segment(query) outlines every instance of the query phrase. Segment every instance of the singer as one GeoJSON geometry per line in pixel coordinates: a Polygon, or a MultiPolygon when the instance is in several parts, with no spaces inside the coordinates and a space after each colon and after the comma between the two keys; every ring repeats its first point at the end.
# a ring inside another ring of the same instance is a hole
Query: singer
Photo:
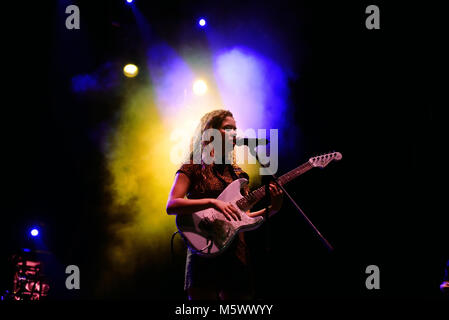
{"type": "MultiPolygon", "coordinates": [[[[176,173],[173,185],[169,194],[166,210],[168,214],[185,215],[209,208],[213,208],[225,216],[228,221],[240,219],[239,213],[232,204],[216,199],[225,188],[233,181],[239,178],[250,178],[235,162],[236,123],[231,112],[226,110],[216,110],[206,114],[202,117],[191,143],[189,159],[182,165],[176,173]],[[209,140],[205,139],[203,134],[211,128],[220,131],[220,136],[211,136],[209,140]],[[222,150],[214,150],[216,145],[222,145],[222,150]],[[200,154],[200,164],[193,160],[200,154]],[[210,142],[216,139],[221,139],[220,144],[210,142]],[[203,151],[199,153],[195,152],[198,147],[203,151]],[[230,144],[233,148],[224,148],[230,144]],[[226,161],[231,158],[232,162],[226,161]]],[[[204,300],[252,299],[254,295],[254,280],[248,247],[245,241],[244,233],[240,233],[227,251],[217,257],[207,258],[194,254],[189,248],[187,251],[184,288],[190,300],[204,300]]],[[[269,186],[271,198],[270,215],[280,210],[283,198],[282,191],[272,182],[269,186]]],[[[246,213],[251,216],[265,214],[265,209],[246,213]]],[[[247,186],[243,193],[249,193],[247,186]]]]}

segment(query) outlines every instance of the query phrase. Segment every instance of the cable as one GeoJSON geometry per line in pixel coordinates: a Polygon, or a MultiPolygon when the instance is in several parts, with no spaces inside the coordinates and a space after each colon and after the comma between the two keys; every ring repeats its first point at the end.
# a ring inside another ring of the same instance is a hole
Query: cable
{"type": "Polygon", "coordinates": [[[179,229],[178,231],[174,232],[172,236],[171,237],[171,250],[172,262],[174,265],[174,252],[173,241],[176,234],[179,233],[179,229]]]}

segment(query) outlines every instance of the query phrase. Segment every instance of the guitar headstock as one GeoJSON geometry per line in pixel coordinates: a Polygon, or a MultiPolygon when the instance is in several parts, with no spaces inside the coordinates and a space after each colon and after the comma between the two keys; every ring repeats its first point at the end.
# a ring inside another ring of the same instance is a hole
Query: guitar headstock
{"type": "Polygon", "coordinates": [[[314,167],[318,167],[323,168],[327,166],[331,161],[335,160],[337,161],[342,159],[342,154],[338,152],[331,152],[333,153],[329,153],[322,155],[310,158],[309,163],[314,167]]]}

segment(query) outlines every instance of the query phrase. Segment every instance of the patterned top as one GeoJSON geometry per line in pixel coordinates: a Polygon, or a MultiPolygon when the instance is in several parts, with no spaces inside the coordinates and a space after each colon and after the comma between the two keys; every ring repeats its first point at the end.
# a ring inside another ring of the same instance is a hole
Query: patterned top
{"type": "MultiPolygon", "coordinates": [[[[192,199],[213,198],[217,198],[230,183],[239,178],[245,178],[249,180],[248,174],[238,167],[234,167],[228,164],[214,164],[207,168],[203,168],[202,164],[184,163],[176,173],[184,173],[190,179],[190,185],[187,194],[187,198],[192,199]]],[[[237,239],[237,244],[228,249],[235,248],[235,253],[236,255],[242,263],[247,264],[248,256],[248,252],[242,231],[237,239]]],[[[244,187],[243,194],[246,194],[250,191],[248,185],[244,187]]]]}

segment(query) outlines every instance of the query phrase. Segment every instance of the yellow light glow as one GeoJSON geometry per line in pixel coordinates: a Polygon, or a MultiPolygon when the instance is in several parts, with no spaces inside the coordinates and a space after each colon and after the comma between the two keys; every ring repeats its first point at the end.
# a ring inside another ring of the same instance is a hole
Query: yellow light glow
{"type": "Polygon", "coordinates": [[[193,85],[193,91],[196,95],[200,95],[200,96],[205,94],[206,93],[208,88],[206,82],[202,80],[196,80],[193,85]]]}
{"type": "MultiPolygon", "coordinates": [[[[190,93],[180,106],[173,101],[159,100],[153,88],[147,86],[133,90],[126,91],[118,123],[108,137],[106,153],[106,167],[109,174],[105,187],[111,198],[105,208],[107,212],[106,227],[111,236],[106,246],[104,264],[114,266],[103,273],[98,281],[98,294],[102,295],[112,291],[119,280],[125,282],[140,268],[151,266],[151,262],[157,259],[164,259],[170,256],[170,246],[166,245],[176,228],[175,217],[167,215],[165,209],[169,192],[176,173],[189,150],[190,140],[201,117],[207,112],[221,108],[228,109],[223,103],[214,83],[210,82],[210,91],[203,80],[198,80],[193,89],[196,96],[195,87],[201,90],[197,92],[209,93],[199,99],[190,93]],[[170,110],[165,115],[164,110],[170,110]]],[[[260,182],[258,171],[259,166],[255,164],[239,164],[250,176],[251,186],[258,186],[260,182]]],[[[231,109],[239,126],[239,111],[231,109]]],[[[124,70],[126,76],[127,66],[124,70]]]]}
{"type": "Polygon", "coordinates": [[[138,67],[136,65],[132,64],[127,64],[123,69],[124,75],[127,77],[132,78],[136,76],[137,76],[138,72],[138,67]]]}

